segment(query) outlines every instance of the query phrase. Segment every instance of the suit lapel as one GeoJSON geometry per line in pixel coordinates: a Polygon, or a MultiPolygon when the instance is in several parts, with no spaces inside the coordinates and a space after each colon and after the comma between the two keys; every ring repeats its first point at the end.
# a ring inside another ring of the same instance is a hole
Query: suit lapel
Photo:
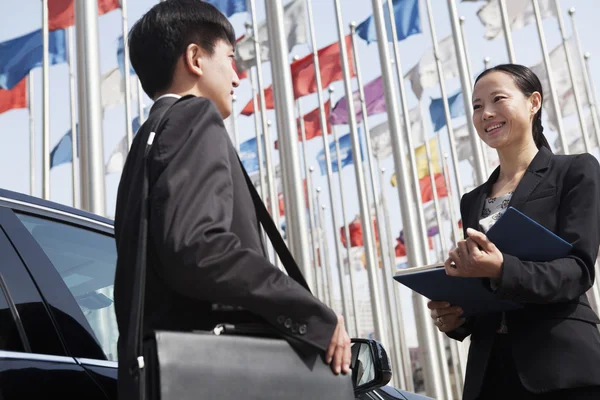
{"type": "Polygon", "coordinates": [[[508,205],[517,208],[525,203],[531,194],[540,183],[549,164],[552,154],[549,150],[544,147],[542,147],[531,162],[513,194],[508,205]]]}

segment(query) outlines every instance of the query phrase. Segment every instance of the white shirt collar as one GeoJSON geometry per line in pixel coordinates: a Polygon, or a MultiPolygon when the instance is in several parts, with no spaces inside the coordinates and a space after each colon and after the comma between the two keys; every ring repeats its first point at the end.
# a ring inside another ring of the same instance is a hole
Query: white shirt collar
{"type": "Polygon", "coordinates": [[[165,94],[156,99],[155,102],[156,102],[163,98],[170,97],[178,99],[180,99],[182,96],[176,94],[168,93],[166,94],[165,94]]]}

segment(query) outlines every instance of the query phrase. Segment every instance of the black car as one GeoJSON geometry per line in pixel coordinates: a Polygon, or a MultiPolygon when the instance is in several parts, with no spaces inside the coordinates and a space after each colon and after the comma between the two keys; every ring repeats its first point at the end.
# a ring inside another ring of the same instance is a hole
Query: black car
{"type": "MultiPolygon", "coordinates": [[[[117,346],[118,332],[112,299],[116,260],[116,249],[113,236],[113,224],[111,220],[79,210],[25,195],[0,189],[0,398],[5,400],[20,399],[116,399],[117,359],[117,346]]],[[[375,380],[357,390],[357,397],[363,399],[410,399],[412,395],[389,387],[382,388],[390,379],[391,373],[387,359],[376,359],[375,380]]],[[[372,341],[362,340],[353,345],[381,346],[372,341]]]]}

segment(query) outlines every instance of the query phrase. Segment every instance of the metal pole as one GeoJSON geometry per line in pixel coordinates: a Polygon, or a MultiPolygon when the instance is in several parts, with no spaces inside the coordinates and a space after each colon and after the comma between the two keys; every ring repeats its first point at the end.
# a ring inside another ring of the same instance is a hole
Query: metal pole
{"type": "MultiPolygon", "coordinates": [[[[331,164],[331,158],[329,146],[329,142],[327,136],[327,123],[323,95],[323,90],[320,69],[320,61],[318,55],[312,10],[312,0],[306,0],[308,21],[315,74],[315,80],[317,88],[317,98],[320,111],[319,115],[321,128],[323,133],[322,138],[323,142],[327,175],[327,179],[329,195],[329,205],[330,215],[334,228],[334,233],[340,225],[335,210],[335,205],[333,193],[333,174],[331,164]]],[[[334,234],[335,242],[335,249],[336,257],[339,268],[343,268],[343,264],[342,251],[340,247],[340,243],[337,239],[337,235],[334,234]]],[[[349,314],[347,314],[347,306],[345,300],[347,297],[344,293],[345,291],[344,286],[343,271],[340,275],[340,282],[342,290],[342,300],[345,318],[349,319],[349,314]]]]}
{"type": "Polygon", "coordinates": [[[287,42],[283,22],[283,3],[278,1],[266,1],[266,18],[271,46],[271,63],[273,78],[274,98],[277,110],[277,126],[282,164],[282,176],[285,199],[287,231],[291,250],[307,281],[312,282],[312,273],[306,228],[305,203],[303,197],[303,189],[301,184],[298,154],[298,139],[296,122],[294,117],[291,73],[289,67],[287,42]]]}
{"type": "Polygon", "coordinates": [[[320,228],[316,216],[315,199],[313,193],[313,180],[314,166],[309,166],[309,173],[307,176],[307,194],[309,198],[309,216],[311,225],[312,237],[311,249],[313,254],[314,260],[314,289],[319,299],[323,301],[322,290],[322,283],[317,268],[320,268],[319,255],[320,248],[319,235],[320,228]]]}
{"type": "Polygon", "coordinates": [[[569,155],[568,145],[562,119],[562,114],[554,84],[551,62],[547,48],[542,22],[541,13],[540,13],[538,0],[530,0],[532,1],[537,27],[541,47],[545,66],[546,67],[548,84],[551,92],[553,106],[555,111],[557,128],[564,154],[569,155]]]}
{"type": "Polygon", "coordinates": [[[508,13],[506,5],[506,0],[498,0],[501,16],[504,34],[507,52],[509,58],[509,62],[513,64],[516,63],[516,59],[515,55],[514,48],[512,41],[512,37],[510,23],[508,19],[508,13]]]}
{"type": "MultiPolygon", "coordinates": [[[[413,211],[417,205],[415,201],[415,191],[419,188],[413,186],[409,178],[409,174],[405,167],[408,163],[406,159],[406,149],[400,134],[401,132],[398,107],[393,89],[395,83],[390,70],[388,44],[382,4],[381,0],[372,0],[373,15],[377,32],[380,62],[391,135],[395,166],[398,182],[397,188],[398,192],[403,226],[407,238],[406,243],[408,261],[411,266],[424,265],[427,252],[425,245],[419,238],[418,218],[413,211]]],[[[434,349],[433,324],[427,322],[428,309],[423,297],[418,294],[414,303],[416,318],[422,322],[417,324],[421,340],[420,344],[425,380],[430,397],[438,398],[442,396],[442,387],[441,378],[437,364],[437,359],[432,351],[434,349]]],[[[404,118],[408,118],[407,109],[404,118]]]]}
{"type": "Polygon", "coordinates": [[[81,208],[90,212],[101,215],[105,215],[105,192],[104,177],[103,142],[101,126],[102,118],[100,86],[98,27],[98,2],[85,0],[75,0],[75,7],[77,43],[78,88],[79,110],[80,146],[81,208]]]}
{"type": "MultiPolygon", "coordinates": [[[[448,97],[444,81],[444,75],[442,63],[438,55],[439,53],[439,49],[433,16],[431,12],[431,7],[430,0],[426,0],[426,4],[434,54],[436,61],[436,67],[444,110],[446,120],[446,124],[450,145],[457,189],[459,198],[462,198],[463,190],[462,180],[460,176],[459,162],[458,159],[457,148],[448,101],[448,97]]],[[[479,146],[479,143],[472,143],[472,147],[479,146]]]]}
{"type": "Polygon", "coordinates": [[[137,97],[138,101],[138,117],[140,127],[146,120],[144,109],[143,96],[143,89],[141,85],[141,82],[138,77],[138,79],[136,79],[137,97]]]}
{"type": "Polygon", "coordinates": [[[331,300],[331,284],[329,268],[329,256],[327,242],[327,236],[324,229],[323,211],[326,205],[321,205],[320,198],[322,189],[318,186],[316,190],[317,194],[316,198],[317,200],[316,208],[320,228],[319,233],[320,238],[319,241],[321,257],[321,273],[323,292],[323,301],[331,308],[333,308],[333,304],[331,300]]]}
{"type": "MultiPolygon", "coordinates": [[[[462,92],[467,121],[473,120],[473,111],[471,102],[472,90],[467,74],[465,53],[458,25],[458,17],[455,0],[447,1],[449,11],[457,59],[461,81],[462,92]]],[[[474,152],[474,163],[477,179],[480,184],[487,180],[481,147],[479,143],[480,139],[473,125],[474,124],[468,123],[468,127],[474,152]]],[[[427,0],[428,8],[430,8],[429,4],[431,0],[427,0]]]]}
{"type": "Polygon", "coordinates": [[[237,97],[238,96],[234,95],[232,97],[232,112],[230,116],[232,119],[232,126],[233,130],[234,142],[235,147],[238,152],[240,151],[240,144],[237,119],[236,108],[235,109],[237,97]]]}
{"type": "MultiPolygon", "coordinates": [[[[403,310],[400,296],[400,286],[396,284],[396,290],[394,290],[395,311],[400,329],[400,340],[399,344],[402,351],[402,371],[404,375],[404,388],[408,391],[414,391],[414,385],[410,353],[406,340],[404,329],[404,325],[403,310]]],[[[382,184],[380,188],[380,193],[384,223],[386,228],[386,235],[388,243],[388,247],[390,262],[392,266],[392,276],[396,271],[397,267],[396,263],[395,242],[392,234],[386,194],[382,184]]],[[[383,182],[383,176],[385,172],[385,168],[381,168],[381,182],[383,182]]]]}
{"type": "Polygon", "coordinates": [[[49,74],[49,41],[48,0],[42,0],[42,23],[43,45],[42,70],[42,159],[42,199],[50,199],[50,121],[49,74]]]}
{"type": "Polygon", "coordinates": [[[591,146],[584,113],[581,102],[580,95],[577,85],[573,64],[567,42],[567,37],[565,32],[563,18],[559,0],[555,0],[555,5],[557,12],[557,17],[560,33],[561,31],[562,40],[571,82],[578,115],[586,152],[591,152],[591,146]]]}
{"type": "Polygon", "coordinates": [[[29,122],[29,126],[30,134],[29,143],[30,147],[29,151],[30,159],[30,195],[33,196],[35,195],[35,133],[34,96],[34,81],[32,72],[29,72],[27,80],[28,90],[28,100],[29,122]]]}
{"type": "Polygon", "coordinates": [[[344,82],[345,93],[347,104],[354,166],[363,231],[363,238],[369,282],[371,299],[371,304],[374,322],[374,337],[389,346],[386,336],[385,321],[383,316],[380,302],[379,287],[379,283],[376,254],[374,254],[374,242],[372,220],[369,206],[367,196],[365,192],[365,180],[363,168],[360,142],[358,136],[354,103],[350,73],[348,63],[348,57],[342,19],[341,9],[339,0],[334,0],[338,37],[344,82]]]}
{"type": "Polygon", "coordinates": [[[80,190],[79,185],[77,165],[78,145],[78,141],[76,117],[76,102],[75,75],[74,44],[74,27],[67,28],[68,36],[68,54],[69,76],[70,108],[71,136],[72,168],[72,204],[74,208],[78,208],[78,194],[80,190]]]}
{"type": "Polygon", "coordinates": [[[586,91],[587,99],[589,105],[598,146],[600,146],[600,123],[598,118],[597,105],[594,98],[590,78],[587,69],[587,64],[583,53],[580,39],[574,16],[575,12],[575,8],[570,8],[568,12],[571,18],[572,26],[578,54],[577,55],[581,64],[581,70],[583,77],[586,91]]]}
{"type": "Polygon", "coordinates": [[[125,106],[126,132],[128,148],[130,147],[133,139],[132,125],[131,123],[132,119],[131,104],[131,96],[130,65],[129,53],[128,32],[127,0],[120,0],[121,4],[122,20],[123,55],[124,65],[124,73],[123,77],[125,90],[125,106]]]}
{"type": "Polygon", "coordinates": [[[355,36],[356,22],[352,21],[350,25],[353,53],[362,115],[363,126],[365,134],[365,140],[367,148],[367,158],[370,187],[375,207],[376,218],[379,236],[380,240],[379,244],[381,259],[383,266],[384,296],[391,314],[391,330],[392,342],[390,343],[395,363],[399,373],[395,375],[396,385],[405,388],[406,384],[404,369],[403,357],[408,355],[407,350],[401,345],[406,341],[403,337],[403,333],[399,326],[396,313],[391,313],[394,307],[395,301],[394,296],[395,296],[392,267],[389,263],[389,259],[384,257],[385,251],[384,245],[385,231],[381,223],[382,219],[382,212],[378,200],[378,189],[376,172],[374,166],[372,145],[368,121],[368,111],[366,105],[358,52],[356,46],[355,36]]]}
{"type": "MultiPolygon", "coordinates": [[[[459,19],[460,25],[461,35],[464,51],[467,70],[468,72],[470,87],[474,89],[474,76],[472,71],[465,32],[465,17],[462,15],[459,19]]],[[[487,177],[490,173],[489,168],[489,162],[487,152],[485,149],[483,141],[479,140],[478,139],[478,143],[481,148],[481,152],[483,160],[485,174],[487,177]]]]}

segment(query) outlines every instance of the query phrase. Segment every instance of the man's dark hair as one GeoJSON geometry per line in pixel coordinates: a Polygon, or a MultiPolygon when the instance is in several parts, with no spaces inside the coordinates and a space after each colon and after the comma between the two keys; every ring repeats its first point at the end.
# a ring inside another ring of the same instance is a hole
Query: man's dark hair
{"type": "Polygon", "coordinates": [[[129,34],[129,49],[131,64],[139,78],[144,91],[153,99],[157,93],[168,88],[172,83],[176,64],[179,58],[183,56],[188,45],[194,43],[211,55],[214,53],[214,46],[218,40],[223,40],[234,46],[235,42],[235,34],[232,26],[228,19],[214,6],[201,0],[168,0],[157,4],[153,7],[139,20],[133,26],[129,34]]]}

